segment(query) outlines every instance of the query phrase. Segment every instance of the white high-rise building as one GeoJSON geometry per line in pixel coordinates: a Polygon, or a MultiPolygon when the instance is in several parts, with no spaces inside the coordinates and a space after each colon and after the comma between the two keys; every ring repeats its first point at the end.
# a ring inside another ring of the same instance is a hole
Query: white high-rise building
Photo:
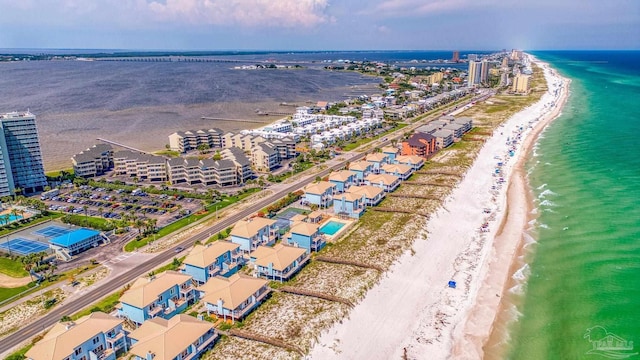
{"type": "Polygon", "coordinates": [[[20,189],[22,194],[30,194],[36,192],[43,191],[47,183],[45,175],[37,128],[35,115],[28,112],[13,112],[0,115],[0,148],[1,152],[0,169],[0,196],[14,195],[16,187],[20,189]]]}

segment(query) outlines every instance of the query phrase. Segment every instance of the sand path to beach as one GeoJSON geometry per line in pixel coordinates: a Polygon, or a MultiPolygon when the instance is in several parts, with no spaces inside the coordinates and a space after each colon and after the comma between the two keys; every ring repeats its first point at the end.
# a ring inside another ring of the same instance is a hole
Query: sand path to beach
{"type": "Polygon", "coordinates": [[[12,288],[26,285],[27,284],[33,280],[28,276],[20,278],[16,278],[0,273],[0,287],[8,288],[12,288]]]}

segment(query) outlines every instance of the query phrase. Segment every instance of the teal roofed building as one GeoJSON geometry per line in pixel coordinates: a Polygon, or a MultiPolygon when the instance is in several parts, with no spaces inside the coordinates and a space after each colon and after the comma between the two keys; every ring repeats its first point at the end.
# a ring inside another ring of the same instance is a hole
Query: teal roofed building
{"type": "Polygon", "coordinates": [[[74,231],[54,238],[49,241],[50,247],[58,253],[62,253],[66,255],[71,256],[78,254],[91,248],[99,245],[99,243],[106,239],[97,231],[84,228],[79,229],[74,231]]]}

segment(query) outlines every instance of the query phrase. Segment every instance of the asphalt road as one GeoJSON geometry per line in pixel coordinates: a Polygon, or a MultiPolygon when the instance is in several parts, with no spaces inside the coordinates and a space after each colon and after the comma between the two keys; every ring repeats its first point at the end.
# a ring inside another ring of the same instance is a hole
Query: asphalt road
{"type": "MultiPolygon", "coordinates": [[[[0,354],[4,353],[50,327],[59,321],[62,316],[76,313],[121,288],[126,284],[147,273],[176,256],[175,247],[163,252],[88,293],[84,296],[70,303],[66,303],[56,307],[38,320],[28,324],[6,337],[0,341],[0,354]]],[[[345,166],[347,162],[353,162],[365,157],[366,153],[347,153],[340,155],[345,159],[320,172],[302,179],[286,187],[267,198],[261,200],[241,211],[225,218],[214,225],[198,233],[179,245],[186,248],[190,247],[197,241],[204,242],[211,234],[219,232],[231,226],[240,220],[247,217],[287,195],[312,182],[317,177],[324,177],[335,169],[339,169],[345,166]]],[[[397,135],[390,135],[386,141],[376,140],[373,144],[379,146],[384,146],[391,143],[391,139],[395,139],[408,130],[414,128],[423,123],[425,118],[418,123],[404,129],[397,135]]],[[[471,99],[467,104],[473,101],[480,101],[490,95],[485,95],[471,99]]],[[[432,115],[428,119],[436,118],[440,115],[432,115]]]]}

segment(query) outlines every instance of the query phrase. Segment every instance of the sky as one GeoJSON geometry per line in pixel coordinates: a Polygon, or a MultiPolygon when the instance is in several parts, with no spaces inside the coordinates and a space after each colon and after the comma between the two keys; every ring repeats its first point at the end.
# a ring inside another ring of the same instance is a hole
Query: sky
{"type": "Polygon", "coordinates": [[[0,0],[0,48],[123,49],[192,50],[491,50],[515,48],[529,50],[562,49],[640,49],[640,0],[0,0]]]}

